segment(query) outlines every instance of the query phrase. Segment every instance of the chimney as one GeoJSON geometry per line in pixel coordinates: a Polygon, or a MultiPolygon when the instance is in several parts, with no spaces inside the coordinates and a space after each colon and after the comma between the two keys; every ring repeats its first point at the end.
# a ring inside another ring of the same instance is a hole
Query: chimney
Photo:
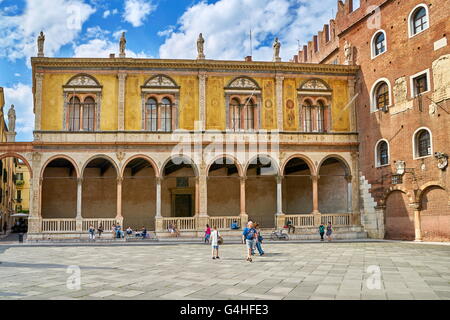
{"type": "Polygon", "coordinates": [[[111,58],[115,58],[115,54],[113,53],[112,53],[108,56],[111,58]]]}
{"type": "Polygon", "coordinates": [[[246,62],[252,62],[252,56],[246,56],[245,59],[246,62]]]}

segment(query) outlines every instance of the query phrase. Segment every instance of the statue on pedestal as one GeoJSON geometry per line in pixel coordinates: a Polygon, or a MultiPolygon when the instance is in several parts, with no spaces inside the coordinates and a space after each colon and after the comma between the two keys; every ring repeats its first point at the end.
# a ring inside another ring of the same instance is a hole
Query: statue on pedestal
{"type": "Polygon", "coordinates": [[[121,37],[120,40],[120,55],[118,56],[123,57],[127,56],[126,55],[125,51],[126,49],[126,41],[125,32],[123,32],[121,37]]]}
{"type": "Polygon", "coordinates": [[[8,112],[8,132],[15,132],[16,115],[14,107],[12,104],[8,112]]]}
{"type": "Polygon", "coordinates": [[[39,35],[37,40],[38,50],[38,57],[44,57],[44,48],[45,36],[43,32],[42,30],[39,35]]]}
{"type": "Polygon", "coordinates": [[[273,45],[274,56],[273,59],[274,62],[279,62],[281,61],[280,54],[281,43],[279,42],[278,38],[275,38],[273,45]]]}
{"type": "Polygon", "coordinates": [[[202,33],[200,33],[197,42],[197,47],[198,55],[197,59],[205,59],[204,50],[204,45],[205,41],[202,35],[202,33]]]}
{"type": "Polygon", "coordinates": [[[348,41],[345,42],[344,50],[345,64],[348,65],[352,65],[353,63],[353,58],[352,47],[348,41]]]}

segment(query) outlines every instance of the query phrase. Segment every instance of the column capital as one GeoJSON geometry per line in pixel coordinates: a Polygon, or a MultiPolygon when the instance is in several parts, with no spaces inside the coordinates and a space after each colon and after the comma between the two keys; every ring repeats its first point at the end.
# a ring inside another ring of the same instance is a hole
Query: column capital
{"type": "Polygon", "coordinates": [[[320,175],[310,175],[310,179],[314,182],[316,182],[320,179],[320,175]]]}
{"type": "Polygon", "coordinates": [[[247,178],[248,180],[247,176],[240,176],[239,178],[240,182],[246,182],[247,178]]]}
{"type": "Polygon", "coordinates": [[[284,178],[285,177],[281,175],[277,175],[276,178],[277,183],[282,183],[282,182],[284,178]]]}
{"type": "Polygon", "coordinates": [[[409,203],[408,206],[413,209],[413,210],[418,211],[421,209],[420,203],[418,202],[414,202],[416,203],[409,203]]]}
{"type": "Polygon", "coordinates": [[[123,180],[123,177],[118,176],[117,178],[116,176],[116,180],[118,184],[122,184],[123,180]]]}
{"type": "Polygon", "coordinates": [[[35,73],[35,79],[38,81],[42,81],[44,77],[44,73],[40,72],[36,72],[38,73],[35,73]]]}
{"type": "Polygon", "coordinates": [[[126,80],[127,76],[127,73],[121,72],[119,72],[117,76],[119,80],[126,80]]]}
{"type": "Polygon", "coordinates": [[[352,175],[347,175],[344,177],[347,182],[350,183],[352,180],[352,175]]]}
{"type": "Polygon", "coordinates": [[[78,184],[82,184],[84,179],[83,177],[79,177],[76,179],[78,184]]]}
{"type": "Polygon", "coordinates": [[[163,177],[159,176],[155,176],[155,180],[156,184],[161,184],[164,179],[163,177]]]}

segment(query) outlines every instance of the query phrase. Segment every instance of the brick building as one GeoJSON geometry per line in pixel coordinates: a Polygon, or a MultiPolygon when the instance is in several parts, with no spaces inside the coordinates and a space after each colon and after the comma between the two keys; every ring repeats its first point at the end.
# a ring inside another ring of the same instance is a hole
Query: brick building
{"type": "Polygon", "coordinates": [[[444,0],[421,1],[417,0],[370,0],[362,1],[338,1],[337,15],[294,57],[293,62],[327,64],[355,64],[361,67],[355,83],[357,124],[359,134],[360,184],[360,198],[363,224],[371,237],[384,237],[392,239],[441,240],[450,238],[450,219],[449,178],[447,160],[449,152],[450,72],[450,48],[447,41],[450,30],[449,2],[444,0]]]}

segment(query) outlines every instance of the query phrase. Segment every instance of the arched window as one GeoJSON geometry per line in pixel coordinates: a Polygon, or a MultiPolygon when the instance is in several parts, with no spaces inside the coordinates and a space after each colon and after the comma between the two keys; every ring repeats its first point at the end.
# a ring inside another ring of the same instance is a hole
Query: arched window
{"type": "Polygon", "coordinates": [[[317,131],[320,132],[324,132],[324,128],[325,128],[324,122],[325,106],[322,100],[319,100],[317,108],[317,131]]]}
{"type": "Polygon", "coordinates": [[[389,90],[388,86],[385,82],[381,82],[377,87],[375,92],[376,108],[378,109],[382,109],[383,107],[387,107],[389,104],[389,90]]]}
{"type": "Polygon", "coordinates": [[[420,4],[412,10],[410,14],[409,21],[409,33],[410,37],[420,33],[428,28],[429,26],[428,7],[424,4],[420,4]]]}
{"type": "Polygon", "coordinates": [[[241,107],[239,99],[233,98],[230,103],[231,121],[231,129],[235,131],[239,131],[241,128],[241,107]]]}
{"type": "Polygon", "coordinates": [[[95,121],[95,101],[92,97],[88,97],[84,99],[83,110],[83,130],[86,131],[94,131],[95,125],[94,127],[95,121]]]}
{"type": "Polygon", "coordinates": [[[417,151],[417,156],[419,157],[423,157],[431,155],[431,143],[430,134],[428,130],[422,129],[415,135],[417,136],[416,140],[417,144],[416,143],[417,151]]]}
{"type": "Polygon", "coordinates": [[[306,100],[305,102],[304,111],[304,131],[307,132],[311,132],[312,130],[312,104],[310,100],[306,100]]]}
{"type": "Polygon", "coordinates": [[[161,127],[161,131],[167,132],[171,132],[172,130],[172,105],[171,101],[167,98],[163,98],[161,102],[160,107],[161,127]]]}
{"type": "Polygon", "coordinates": [[[158,114],[157,101],[153,98],[149,98],[146,103],[145,118],[145,124],[146,130],[151,131],[157,131],[158,129],[158,114]]]}
{"type": "Polygon", "coordinates": [[[81,106],[80,99],[77,97],[72,97],[69,102],[69,131],[79,131],[80,129],[80,110],[81,106]]]}
{"type": "Polygon", "coordinates": [[[254,117],[256,107],[254,103],[253,99],[248,99],[245,106],[245,120],[244,118],[245,125],[247,130],[254,130],[255,128],[255,122],[254,124],[255,115],[254,117]]]}
{"type": "Polygon", "coordinates": [[[378,142],[376,149],[376,165],[379,166],[383,166],[388,164],[389,162],[389,152],[388,143],[384,140],[382,140],[378,142]]]}
{"type": "Polygon", "coordinates": [[[385,52],[387,48],[386,43],[386,33],[382,30],[380,30],[375,33],[372,38],[372,58],[374,58],[379,55],[385,52]]]}

